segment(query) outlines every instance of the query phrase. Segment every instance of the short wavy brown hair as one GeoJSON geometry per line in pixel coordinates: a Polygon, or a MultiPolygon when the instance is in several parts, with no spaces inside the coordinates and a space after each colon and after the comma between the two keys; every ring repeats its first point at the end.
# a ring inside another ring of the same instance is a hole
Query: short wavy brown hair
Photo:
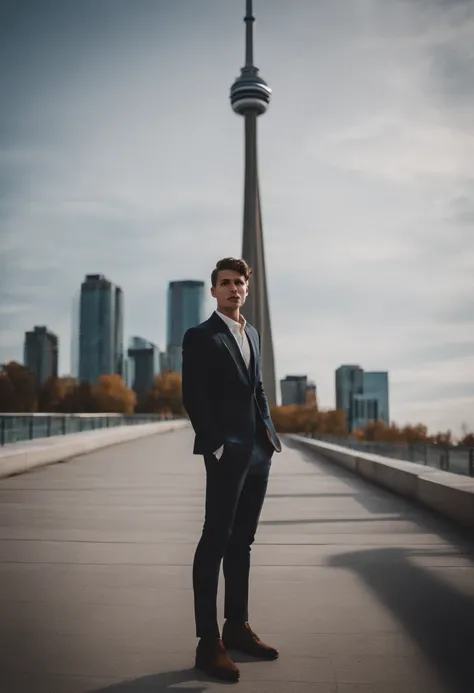
{"type": "Polygon", "coordinates": [[[218,261],[215,268],[212,272],[211,277],[211,283],[214,288],[217,283],[217,279],[219,271],[224,270],[231,270],[237,272],[244,277],[247,282],[249,281],[252,274],[252,270],[246,262],[245,260],[231,257],[227,257],[218,261]]]}

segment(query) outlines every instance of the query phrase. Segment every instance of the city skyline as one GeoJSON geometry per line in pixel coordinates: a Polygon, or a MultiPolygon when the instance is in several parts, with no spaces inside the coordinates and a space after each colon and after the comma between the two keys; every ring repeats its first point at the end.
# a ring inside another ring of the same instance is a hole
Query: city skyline
{"type": "MultiPolygon", "coordinates": [[[[474,13],[467,3],[375,1],[349,5],[255,0],[258,63],[274,89],[273,104],[259,133],[261,183],[264,202],[267,263],[277,381],[289,373],[306,373],[318,383],[318,397],[323,406],[334,406],[333,373],[340,363],[361,362],[368,370],[390,370],[391,417],[399,423],[423,421],[432,429],[459,429],[464,421],[472,428],[474,355],[472,284],[472,250],[474,126],[469,114],[474,101],[469,53],[474,34],[474,13]]],[[[218,258],[241,253],[243,155],[242,122],[233,115],[225,98],[242,46],[241,2],[232,7],[216,0],[140,3],[139,11],[122,2],[68,3],[27,1],[3,6],[0,30],[0,81],[5,97],[0,115],[1,181],[0,362],[22,358],[22,334],[34,324],[46,324],[58,335],[61,346],[70,343],[71,297],[85,274],[99,270],[125,289],[127,334],[142,334],[158,345],[165,345],[167,282],[189,276],[210,283],[210,274],[218,258]]],[[[61,348],[60,373],[70,372],[68,349],[61,348]]],[[[208,293],[205,314],[215,307],[208,293]]]]}

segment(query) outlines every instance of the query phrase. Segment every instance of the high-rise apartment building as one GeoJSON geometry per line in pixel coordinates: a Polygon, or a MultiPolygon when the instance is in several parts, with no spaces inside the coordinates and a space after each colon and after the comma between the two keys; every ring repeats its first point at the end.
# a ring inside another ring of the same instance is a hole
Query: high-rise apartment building
{"type": "Polygon", "coordinates": [[[390,421],[389,414],[389,388],[387,372],[364,372],[360,366],[354,365],[344,365],[336,370],[335,378],[336,396],[336,408],[344,410],[346,414],[346,418],[349,431],[353,431],[360,428],[364,428],[369,421],[383,421],[388,425],[390,421]]]}
{"type": "Polygon", "coordinates": [[[308,384],[308,379],[306,375],[288,375],[280,381],[281,393],[281,400],[282,406],[293,405],[301,405],[305,404],[307,400],[308,384]]]}
{"type": "Polygon", "coordinates": [[[344,365],[336,370],[335,377],[336,401],[336,409],[344,410],[346,414],[346,418],[349,430],[352,430],[352,423],[354,416],[353,410],[354,408],[353,400],[354,396],[363,394],[363,371],[358,365],[344,365]]]}
{"type": "Polygon", "coordinates": [[[33,330],[25,333],[24,350],[24,365],[34,377],[38,385],[44,384],[49,378],[58,376],[58,337],[44,326],[35,326],[33,330]]]}
{"type": "Polygon", "coordinates": [[[167,370],[182,372],[182,341],[185,333],[188,329],[197,325],[203,321],[204,301],[204,281],[186,280],[170,282],[168,290],[167,313],[167,370]]]}
{"type": "Polygon", "coordinates": [[[87,275],[81,286],[79,326],[79,380],[91,383],[96,383],[101,375],[110,374],[123,375],[123,293],[120,287],[116,286],[100,274],[92,275],[87,275]]]}
{"type": "Polygon", "coordinates": [[[160,352],[156,345],[140,337],[134,337],[131,341],[128,350],[128,354],[130,366],[130,383],[137,396],[137,400],[139,403],[144,400],[148,392],[153,386],[155,376],[159,373],[160,366],[159,361],[160,352]]]}

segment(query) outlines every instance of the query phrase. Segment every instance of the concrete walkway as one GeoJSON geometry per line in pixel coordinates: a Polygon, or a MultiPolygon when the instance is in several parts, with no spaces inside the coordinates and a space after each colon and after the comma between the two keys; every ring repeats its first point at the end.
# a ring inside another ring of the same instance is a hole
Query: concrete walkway
{"type": "MultiPolygon", "coordinates": [[[[174,693],[216,691],[229,687],[196,674],[192,667],[195,646],[190,565],[202,525],[204,476],[202,459],[191,455],[192,432],[188,430],[127,443],[73,460],[0,481],[0,693],[174,693]]],[[[275,457],[268,494],[253,552],[251,595],[251,623],[260,636],[280,648],[281,658],[273,663],[255,662],[236,655],[242,674],[237,689],[245,693],[470,693],[474,690],[474,541],[443,521],[291,445],[275,457]]]]}

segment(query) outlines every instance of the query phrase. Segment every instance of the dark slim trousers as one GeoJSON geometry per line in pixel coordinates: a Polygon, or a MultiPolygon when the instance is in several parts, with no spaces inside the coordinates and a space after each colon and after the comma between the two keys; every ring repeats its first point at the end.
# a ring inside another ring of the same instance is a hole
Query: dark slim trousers
{"type": "Polygon", "coordinates": [[[205,520],[201,538],[195,553],[193,568],[193,581],[196,629],[197,637],[220,637],[216,607],[219,575],[222,560],[225,583],[225,618],[237,621],[248,621],[248,609],[250,554],[266,492],[273,450],[264,432],[258,431],[251,455],[242,456],[231,446],[226,447],[220,461],[213,455],[205,456],[206,476],[206,493],[205,520]]]}

